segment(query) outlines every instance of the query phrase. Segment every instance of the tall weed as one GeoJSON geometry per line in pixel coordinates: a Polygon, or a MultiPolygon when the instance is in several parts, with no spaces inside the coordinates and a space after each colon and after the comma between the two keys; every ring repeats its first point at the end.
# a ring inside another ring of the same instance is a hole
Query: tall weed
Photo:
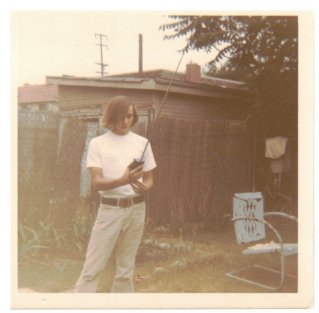
{"type": "Polygon", "coordinates": [[[80,205],[77,210],[68,226],[63,228],[56,223],[51,210],[47,215],[45,219],[38,221],[35,226],[32,227],[22,222],[18,224],[18,260],[21,262],[35,258],[45,249],[46,253],[68,254],[68,256],[82,257],[82,256],[85,251],[95,215],[94,212],[90,211],[86,206],[80,205]]]}
{"type": "Polygon", "coordinates": [[[35,230],[31,228],[21,224],[19,224],[18,227],[18,261],[21,262],[31,257],[35,257],[39,252],[40,250],[44,249],[48,249],[49,247],[42,244],[41,239],[39,233],[35,230]]]}

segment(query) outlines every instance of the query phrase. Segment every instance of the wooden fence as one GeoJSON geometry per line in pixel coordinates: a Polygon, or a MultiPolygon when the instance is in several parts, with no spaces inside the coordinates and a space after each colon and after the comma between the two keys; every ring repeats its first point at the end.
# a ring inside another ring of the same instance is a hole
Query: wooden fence
{"type": "Polygon", "coordinates": [[[160,118],[154,122],[151,129],[150,138],[158,166],[155,175],[155,185],[150,195],[149,204],[149,217],[159,223],[164,224],[179,225],[194,222],[205,223],[209,227],[220,224],[221,220],[231,213],[232,207],[232,197],[235,192],[250,192],[252,187],[253,156],[252,131],[248,124],[242,124],[230,121],[194,120],[184,120],[165,118],[160,118]]]}
{"type": "MultiPolygon", "coordinates": [[[[205,222],[209,228],[217,225],[232,209],[232,196],[234,192],[245,192],[251,190],[253,162],[252,132],[249,125],[235,123],[231,121],[191,120],[161,118],[154,121],[150,126],[149,136],[158,166],[155,173],[155,184],[148,198],[148,215],[156,224],[177,225],[190,222],[205,222]]],[[[19,220],[31,224],[43,219],[49,212],[58,225],[67,227],[76,211],[81,194],[80,190],[85,189],[81,184],[81,173],[83,158],[86,154],[88,133],[91,138],[94,133],[83,120],[72,118],[62,120],[60,116],[47,113],[20,112],[19,117],[18,146],[18,194],[19,220]]]]}

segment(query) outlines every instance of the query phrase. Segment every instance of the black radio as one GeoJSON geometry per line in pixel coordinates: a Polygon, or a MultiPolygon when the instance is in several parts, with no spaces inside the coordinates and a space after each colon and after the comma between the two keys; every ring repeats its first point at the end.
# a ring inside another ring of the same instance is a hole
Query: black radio
{"type": "Polygon", "coordinates": [[[132,170],[143,164],[144,164],[144,160],[143,160],[145,152],[146,152],[146,149],[149,143],[149,142],[148,140],[146,144],[142,155],[141,158],[137,159],[139,158],[134,158],[133,162],[129,164],[128,168],[131,170],[132,170]]]}

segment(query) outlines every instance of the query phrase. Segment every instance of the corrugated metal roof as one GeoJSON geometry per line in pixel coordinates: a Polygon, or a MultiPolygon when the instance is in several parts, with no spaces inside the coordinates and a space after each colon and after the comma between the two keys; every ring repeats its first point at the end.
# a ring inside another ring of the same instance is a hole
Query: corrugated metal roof
{"type": "Polygon", "coordinates": [[[41,103],[54,102],[58,101],[58,86],[56,85],[24,85],[26,86],[19,87],[18,90],[18,103],[41,103]]]}

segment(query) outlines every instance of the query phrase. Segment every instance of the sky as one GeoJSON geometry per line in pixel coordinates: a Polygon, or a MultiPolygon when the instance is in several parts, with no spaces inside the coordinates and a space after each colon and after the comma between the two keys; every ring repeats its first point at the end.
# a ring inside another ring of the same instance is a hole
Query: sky
{"type": "MultiPolygon", "coordinates": [[[[164,35],[172,33],[160,31],[159,26],[173,21],[165,13],[155,12],[90,12],[42,11],[38,12],[22,11],[12,13],[12,30],[13,72],[15,81],[19,87],[24,84],[40,84],[45,83],[45,76],[54,76],[69,75],[90,77],[99,75],[100,67],[96,63],[100,63],[100,55],[99,38],[94,34],[102,34],[108,37],[102,39],[107,48],[103,48],[103,61],[107,64],[106,71],[108,75],[134,72],[138,71],[138,59],[139,33],[143,38],[143,70],[165,69],[175,71],[182,56],[180,50],[186,45],[186,39],[164,40],[164,35]]],[[[184,55],[178,71],[185,72],[186,64],[192,62],[204,66],[215,56],[214,52],[194,51],[184,55]]]]}

